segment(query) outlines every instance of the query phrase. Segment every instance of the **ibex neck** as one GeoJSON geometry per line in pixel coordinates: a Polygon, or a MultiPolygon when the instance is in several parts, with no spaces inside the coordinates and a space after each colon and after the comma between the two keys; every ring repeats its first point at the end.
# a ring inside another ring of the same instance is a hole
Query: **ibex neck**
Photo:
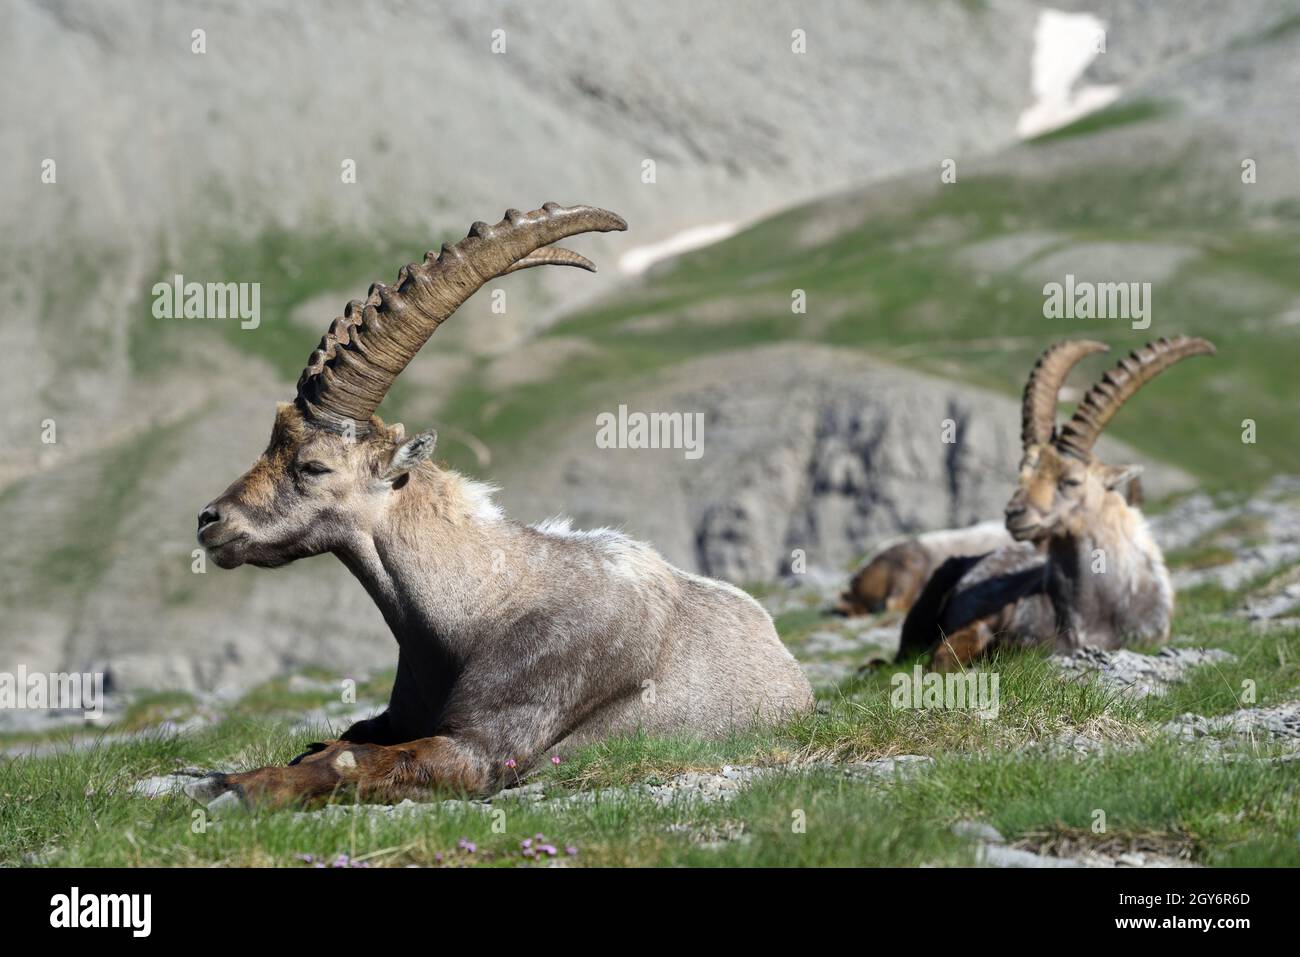
{"type": "Polygon", "coordinates": [[[1127,505],[1118,494],[1108,493],[1100,508],[1088,515],[1075,528],[1053,535],[1048,544],[1048,588],[1057,616],[1057,627],[1072,642],[1110,647],[1127,638],[1158,639],[1166,635],[1172,606],[1172,590],[1160,551],[1151,538],[1141,513],[1127,505]]]}
{"type": "Polygon", "coordinates": [[[517,531],[491,503],[487,489],[455,474],[428,470],[413,473],[399,500],[376,522],[375,527],[337,555],[369,592],[400,644],[435,642],[456,658],[464,656],[476,638],[509,613],[512,592],[508,584],[518,576],[512,545],[517,531]]]}

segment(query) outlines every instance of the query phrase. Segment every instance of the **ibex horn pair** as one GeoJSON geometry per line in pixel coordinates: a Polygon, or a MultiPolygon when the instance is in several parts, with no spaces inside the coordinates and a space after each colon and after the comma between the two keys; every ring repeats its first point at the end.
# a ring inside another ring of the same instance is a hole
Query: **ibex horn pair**
{"type": "Polygon", "coordinates": [[[1084,357],[1110,349],[1105,343],[1089,340],[1068,340],[1054,344],[1043,353],[1031,372],[1024,393],[1022,412],[1022,443],[1025,448],[1035,444],[1054,443],[1061,452],[1086,459],[1101,432],[1128,399],[1161,372],[1187,357],[1215,353],[1215,347],[1206,340],[1194,337],[1178,336],[1160,339],[1132,352],[1101,378],[1083,397],[1070,420],[1058,431],[1055,425],[1059,390],[1071,369],[1084,357]]]}
{"type": "Polygon", "coordinates": [[[498,224],[475,223],[464,240],[427,254],[423,263],[407,265],[399,271],[396,285],[373,284],[365,301],[350,301],[342,317],[336,318],[312,355],[298,382],[297,402],[305,417],[315,425],[336,431],[352,428],[358,436],[367,432],[369,420],[393,382],[437,328],[479,288],[494,278],[525,268],[544,265],[570,265],[594,271],[594,264],[579,254],[549,244],[580,233],[625,230],[625,220],[611,212],[591,206],[562,207],[549,202],[540,209],[525,214],[511,208],[498,224]]]}

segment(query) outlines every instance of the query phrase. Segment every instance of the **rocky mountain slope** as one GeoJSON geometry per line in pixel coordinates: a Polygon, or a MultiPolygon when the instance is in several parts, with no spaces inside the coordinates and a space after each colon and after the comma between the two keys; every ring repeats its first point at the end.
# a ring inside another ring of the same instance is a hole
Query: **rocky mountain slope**
{"type": "Polygon", "coordinates": [[[438,425],[449,463],[504,485],[503,501],[523,521],[563,512],[649,538],[676,562],[749,584],[777,576],[797,549],[832,574],[882,535],[996,515],[1014,462],[1015,394],[1042,344],[1061,335],[1097,335],[1121,349],[1167,331],[1210,335],[1221,351],[1151,386],[1110,429],[1166,492],[1193,481],[1222,488],[1300,471],[1294,381],[1300,302],[1300,191],[1293,97],[1300,60],[1300,4],[1060,4],[1108,21],[1107,45],[1080,81],[1121,87],[1117,104],[1033,143],[1015,143],[1016,121],[1029,104],[1038,6],[1026,3],[823,3],[794,12],[759,4],[731,6],[702,21],[679,3],[632,9],[592,3],[548,9],[456,4],[432,17],[424,4],[315,4],[311,16],[241,1],[216,7],[18,2],[1,40],[0,289],[8,366],[0,381],[0,669],[108,667],[123,687],[244,685],[317,660],[363,668],[392,661],[391,637],[361,591],[329,557],[274,572],[193,572],[193,515],[256,455],[311,346],[344,301],[474,220],[547,199],[600,202],[628,215],[630,233],[579,241],[603,272],[510,277],[504,316],[478,296],[405,374],[383,412],[412,426],[438,425]],[[1065,273],[1154,283],[1152,327],[1043,320],[1041,287],[1065,273]],[[679,452],[596,451],[595,416],[619,406],[705,412],[707,455],[689,462],[679,452]],[[153,318],[150,287],[177,272],[201,281],[261,282],[261,325],[153,318]],[[744,225],[729,240],[622,278],[620,257],[693,226],[744,225]],[[957,183],[940,183],[940,162],[957,159],[957,183]],[[791,52],[791,30],[806,29],[808,53],[791,52]],[[939,440],[944,418],[960,424],[954,445],[939,440]],[[191,53],[192,30],[206,30],[207,53],[191,53]],[[57,160],[57,182],[40,183],[45,158],[57,160]],[[792,291],[807,293],[807,314],[791,314],[792,291]],[[1245,418],[1258,423],[1258,442],[1241,443],[1245,418]],[[339,179],[346,159],[357,161],[356,184],[339,179]],[[1245,158],[1257,162],[1257,181],[1241,182],[1245,158]],[[505,29],[505,53],[491,53],[494,29],[505,29]],[[656,160],[656,182],[642,182],[643,160],[656,160]]]}
{"type": "MultiPolygon", "coordinates": [[[[316,3],[308,14],[296,5],[15,2],[0,42],[0,113],[7,119],[0,185],[0,295],[42,314],[40,323],[15,323],[7,343],[31,359],[0,386],[0,468],[21,475],[42,463],[31,437],[33,415],[61,420],[69,455],[86,451],[141,425],[197,396],[220,402],[218,369],[278,350],[268,329],[239,334],[216,323],[189,323],[178,337],[183,360],[150,364],[146,340],[158,333],[147,302],[152,283],[179,272],[197,281],[264,282],[269,325],[281,320],[287,277],[267,275],[274,261],[311,278],[313,295],[337,291],[314,317],[321,331],[344,302],[427,249],[510,206],[533,208],[545,201],[590,202],[616,209],[634,224],[633,245],[651,244],[701,222],[746,221],[833,189],[932,161],[937,146],[947,153],[985,152],[1009,141],[1026,90],[1033,8],[1005,0],[970,9],[953,2],[922,13],[907,3],[824,2],[797,12],[754,2],[726,5],[704,18],[685,0],[625,8],[587,1],[548,8],[488,3],[316,3]],[[808,53],[793,52],[795,30],[806,36],[808,53]],[[54,160],[55,183],[42,182],[44,161],[54,160]],[[343,182],[347,162],[355,163],[355,182],[343,182]]],[[[449,338],[455,348],[502,351],[566,301],[610,290],[610,283],[539,273],[523,277],[504,317],[475,302],[449,338]]],[[[607,266],[630,246],[602,238],[591,245],[607,266]]],[[[294,343],[292,353],[305,358],[308,340],[294,343]]]]}

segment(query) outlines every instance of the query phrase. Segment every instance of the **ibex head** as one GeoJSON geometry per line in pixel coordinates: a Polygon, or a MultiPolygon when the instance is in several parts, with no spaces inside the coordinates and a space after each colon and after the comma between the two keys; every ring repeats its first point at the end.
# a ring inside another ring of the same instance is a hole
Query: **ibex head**
{"type": "Polygon", "coordinates": [[[584,256],[549,244],[578,233],[626,229],[626,223],[617,215],[591,206],[563,207],[549,203],[527,215],[510,209],[496,226],[476,222],[465,239],[400,270],[395,287],[373,284],[365,301],[353,301],[331,325],[300,376],[296,401],[279,406],[269,445],[253,467],[198,514],[198,539],[219,566],[230,569],[246,562],[262,566],[274,566],[341,547],[364,530],[406,485],[409,473],[432,455],[437,437],[428,431],[408,440],[401,426],[386,427],[374,414],[390,386],[440,324],[486,282],[519,269],[551,264],[596,269],[584,256]]]}
{"type": "Polygon", "coordinates": [[[1020,541],[1041,541],[1058,532],[1082,534],[1088,516],[1095,513],[1106,497],[1141,471],[1137,466],[1113,466],[1096,459],[1091,450],[1101,432],[1126,401],[1151,379],[1185,357],[1215,353],[1214,345],[1200,338],[1180,336],[1171,339],[1163,338],[1131,353],[1087,392],[1070,420],[1058,430],[1055,424],[1059,390],[1071,368],[1086,356],[1109,349],[1104,343],[1086,340],[1069,340],[1054,344],[1042,354],[1030,375],[1024,394],[1022,413],[1022,456],[1017,489],[1006,506],[1007,530],[1020,541]]]}

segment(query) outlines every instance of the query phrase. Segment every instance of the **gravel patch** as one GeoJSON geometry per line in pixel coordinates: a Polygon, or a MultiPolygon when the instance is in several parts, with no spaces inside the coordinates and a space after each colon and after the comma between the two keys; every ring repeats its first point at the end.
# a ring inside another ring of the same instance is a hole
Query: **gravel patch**
{"type": "Polygon", "coordinates": [[[997,829],[984,822],[966,820],[956,822],[951,829],[953,834],[960,837],[979,841],[986,844],[1005,844],[1005,838],[997,829]]]}
{"type": "Polygon", "coordinates": [[[1162,726],[1162,731],[1182,741],[1197,741],[1210,737],[1223,735],[1255,739],[1269,739],[1280,742],[1300,744],[1300,701],[1293,701],[1267,707],[1242,709],[1226,715],[1208,717],[1187,713],[1162,726]]]}
{"type": "Polygon", "coordinates": [[[1006,868],[1176,868],[1196,866],[1189,862],[1159,854],[1142,852],[1127,852],[1112,856],[1095,852],[1084,852],[1072,857],[1058,857],[1040,854],[1025,849],[990,843],[981,845],[977,851],[976,860],[979,866],[1006,868]]]}
{"type": "MultiPolygon", "coordinates": [[[[382,818],[405,814],[468,810],[485,811],[498,804],[513,802],[542,803],[557,808],[646,797],[662,808],[680,802],[709,804],[730,801],[756,780],[776,775],[820,771],[840,771],[849,780],[876,785],[904,781],[933,764],[933,757],[914,755],[903,755],[870,761],[841,764],[814,762],[781,766],[724,765],[719,771],[687,771],[661,781],[648,781],[627,787],[614,787],[549,796],[542,782],[505,789],[486,799],[416,802],[408,799],[396,804],[335,804],[295,814],[299,819],[322,819],[338,815],[377,815],[382,818]]],[[[186,769],[173,774],[142,779],[132,786],[132,793],[142,797],[154,798],[182,792],[212,810],[239,804],[228,800],[232,792],[217,792],[215,774],[199,769],[186,769]]]]}
{"type": "Polygon", "coordinates": [[[1166,648],[1152,656],[1127,650],[1108,651],[1083,647],[1068,655],[1053,655],[1050,660],[1071,680],[1088,680],[1094,677],[1104,685],[1136,698],[1165,695],[1169,684],[1181,681],[1189,668],[1235,660],[1235,656],[1221,649],[1166,648]]]}
{"type": "Polygon", "coordinates": [[[151,776],[135,782],[130,790],[133,795],[151,799],[167,797],[177,794],[186,793],[186,788],[212,775],[213,771],[205,769],[187,768],[170,774],[151,776]]]}

